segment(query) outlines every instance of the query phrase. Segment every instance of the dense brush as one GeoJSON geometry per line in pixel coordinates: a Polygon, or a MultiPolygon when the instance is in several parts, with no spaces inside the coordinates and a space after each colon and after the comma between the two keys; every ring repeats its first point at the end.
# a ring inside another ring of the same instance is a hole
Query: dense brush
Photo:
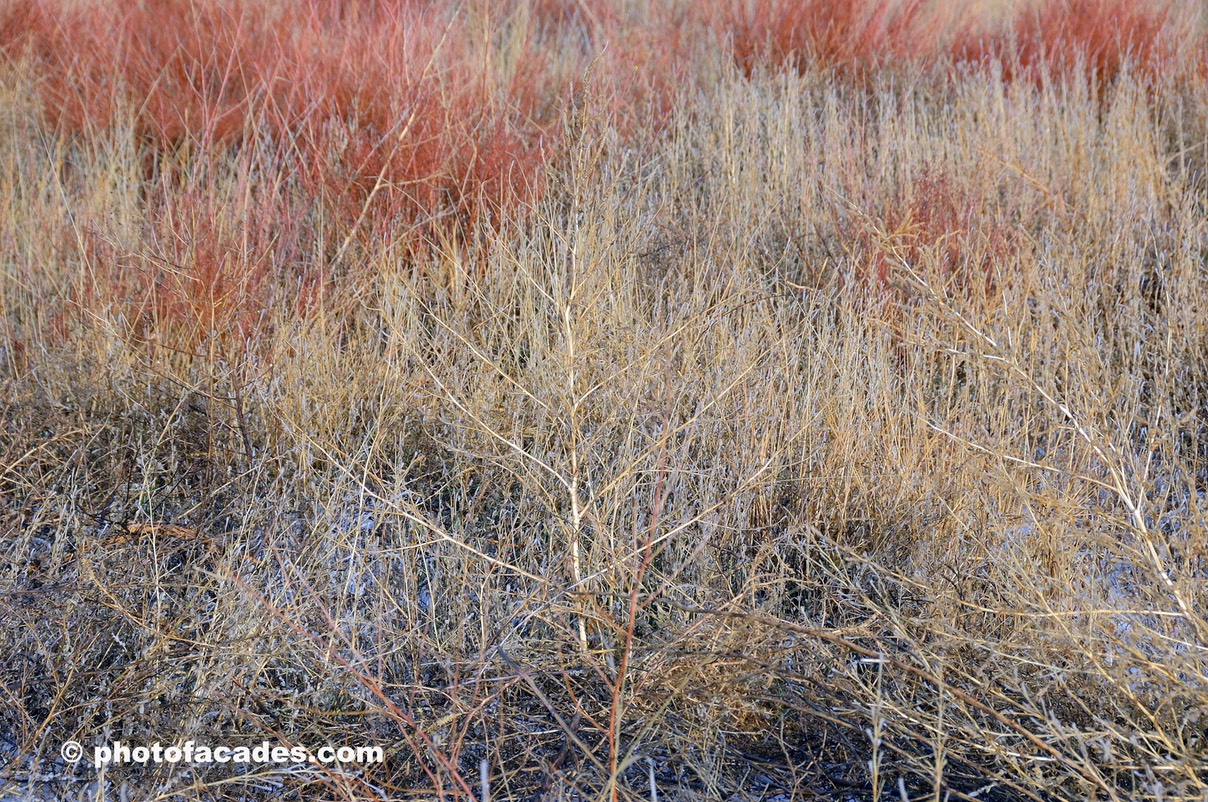
{"type": "Polygon", "coordinates": [[[1203,516],[1208,482],[1208,91],[1203,23],[1194,7],[1109,0],[969,5],[757,0],[728,3],[513,0],[282,3],[278,0],[13,0],[0,6],[0,797],[40,799],[504,798],[1202,800],[1208,791],[1208,533],[1203,516]],[[70,766],[59,755],[63,742],[175,743],[383,746],[384,764],[70,766]]]}

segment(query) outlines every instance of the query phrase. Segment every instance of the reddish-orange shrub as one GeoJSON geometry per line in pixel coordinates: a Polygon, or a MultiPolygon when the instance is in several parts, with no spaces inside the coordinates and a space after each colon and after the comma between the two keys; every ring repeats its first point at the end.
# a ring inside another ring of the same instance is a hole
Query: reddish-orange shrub
{"type": "Polygon", "coordinates": [[[732,0],[713,15],[714,27],[722,37],[729,39],[736,62],[749,77],[757,67],[804,70],[810,63],[860,74],[894,59],[907,60],[923,55],[930,34],[919,29],[926,18],[923,0],[907,0],[898,4],[890,0],[732,0]]]}
{"type": "Polygon", "coordinates": [[[286,168],[333,210],[341,226],[385,229],[444,214],[471,224],[507,211],[539,185],[544,127],[531,114],[542,91],[539,59],[526,54],[509,87],[493,84],[478,40],[468,36],[448,6],[417,0],[368,2],[307,0],[306,6],[270,11],[251,0],[117,0],[66,5],[47,0],[21,0],[0,19],[0,48],[16,57],[18,46],[35,57],[47,119],[66,135],[86,138],[131,114],[138,135],[156,151],[173,150],[187,141],[201,152],[239,146],[247,135],[273,138],[286,168]]]}
{"type": "Polygon", "coordinates": [[[196,253],[182,254],[182,241],[176,241],[168,252],[146,251],[122,251],[99,232],[88,232],[87,241],[91,270],[81,296],[73,300],[81,310],[99,311],[122,326],[124,334],[139,342],[158,341],[176,349],[190,351],[206,339],[206,332],[227,333],[216,324],[224,323],[236,301],[223,280],[237,269],[213,240],[213,233],[194,228],[187,233],[202,235],[196,253]]]}
{"type": "Polygon", "coordinates": [[[699,9],[660,3],[630,5],[620,0],[493,0],[506,6],[508,14],[526,13],[531,23],[518,77],[525,78],[514,91],[523,113],[539,121],[547,131],[555,131],[560,115],[569,105],[592,116],[604,117],[623,136],[658,131],[670,114],[676,92],[693,76],[690,41],[705,32],[699,9]],[[541,75],[548,61],[543,52],[556,46],[563,78],[560,85],[541,75]]]}
{"type": "Polygon", "coordinates": [[[1064,80],[1083,72],[1101,87],[1114,82],[1128,62],[1139,74],[1152,76],[1169,66],[1174,53],[1173,43],[1166,30],[1173,9],[1169,3],[1147,3],[1136,0],[1044,0],[1040,5],[1023,9],[1006,31],[987,36],[964,35],[954,46],[954,56],[957,62],[985,63],[992,61],[1001,65],[1003,78],[1009,81],[1020,78],[1038,82],[1050,79],[1064,80]]]}
{"type": "Polygon", "coordinates": [[[539,27],[548,29],[577,28],[582,30],[594,38],[605,31],[615,31],[622,19],[622,15],[618,0],[528,0],[530,14],[539,27]]]}
{"type": "Polygon", "coordinates": [[[241,131],[256,81],[246,65],[257,47],[246,10],[234,2],[197,3],[186,0],[115,0],[111,2],[73,6],[45,2],[23,16],[21,37],[32,43],[47,117],[65,133],[84,133],[108,127],[122,111],[132,111],[137,133],[160,146],[175,146],[190,137],[204,143],[225,141],[241,131]]]}
{"type": "Polygon", "coordinates": [[[291,139],[298,151],[299,176],[312,193],[331,202],[342,222],[393,229],[442,212],[470,223],[505,211],[517,201],[531,196],[542,160],[540,137],[544,130],[516,112],[520,101],[531,102],[536,76],[520,71],[509,87],[494,87],[477,62],[457,48],[463,40],[445,34],[446,20],[440,16],[398,5],[338,22],[314,14],[307,25],[295,31],[279,70],[289,78],[274,83],[285,88],[274,93],[271,118],[281,137],[291,139]],[[438,47],[448,48],[439,61],[432,58],[438,47]]]}
{"type": "Polygon", "coordinates": [[[280,298],[280,293],[312,294],[318,268],[308,249],[303,205],[264,186],[243,185],[254,180],[250,170],[242,170],[237,182],[251,205],[244,209],[232,209],[201,181],[179,188],[163,177],[147,188],[146,217],[139,226],[135,243],[123,243],[97,220],[84,229],[87,269],[81,295],[73,299],[75,307],[85,315],[103,315],[122,324],[127,335],[138,341],[152,341],[177,350],[194,351],[211,338],[223,340],[224,347],[238,349],[263,332],[273,318],[268,313],[275,303],[289,304],[293,297],[280,298]]]}
{"type": "Polygon", "coordinates": [[[677,9],[663,9],[662,13],[653,14],[645,25],[631,28],[605,53],[610,81],[614,88],[619,127],[623,132],[651,127],[658,129],[669,120],[678,94],[683,87],[692,85],[697,76],[689,60],[693,57],[692,40],[705,34],[704,26],[689,14],[677,9]]]}
{"type": "Polygon", "coordinates": [[[44,10],[38,0],[12,0],[0,6],[0,54],[12,57],[19,56],[26,47],[33,44],[34,33],[45,28],[44,10]]]}
{"type": "Polygon", "coordinates": [[[1007,259],[1018,243],[1016,229],[992,215],[968,189],[942,172],[929,171],[921,175],[905,189],[898,201],[887,206],[880,224],[888,238],[886,242],[872,242],[864,235],[864,246],[872,250],[867,270],[858,277],[879,292],[905,297],[891,290],[904,282],[895,280],[897,259],[903,261],[932,284],[934,289],[956,297],[983,297],[994,292],[998,283],[993,268],[1007,259]]]}

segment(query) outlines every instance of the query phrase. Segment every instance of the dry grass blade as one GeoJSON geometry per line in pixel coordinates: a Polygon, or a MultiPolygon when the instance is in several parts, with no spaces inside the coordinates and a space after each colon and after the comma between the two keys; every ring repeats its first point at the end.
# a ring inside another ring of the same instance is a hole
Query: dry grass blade
{"type": "Polygon", "coordinates": [[[947,5],[906,0],[653,0],[298,1],[8,0],[0,19],[0,799],[226,799],[663,800],[903,799],[1204,801],[1208,783],[1208,128],[1208,19],[1194,0],[1008,0],[947,5]],[[250,762],[101,760],[115,744],[246,747],[250,762]],[[289,762],[253,759],[254,745],[288,747],[289,762]]]}

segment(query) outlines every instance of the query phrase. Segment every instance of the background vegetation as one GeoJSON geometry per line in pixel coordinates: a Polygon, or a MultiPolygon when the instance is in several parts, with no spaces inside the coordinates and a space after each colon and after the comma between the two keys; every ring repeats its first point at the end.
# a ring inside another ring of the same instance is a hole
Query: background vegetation
{"type": "Polygon", "coordinates": [[[1208,793],[1208,216],[1208,41],[1198,4],[1105,0],[935,4],[913,0],[658,0],[330,0],[5,0],[0,16],[0,779],[12,799],[481,799],[480,762],[496,799],[1204,799],[1208,793]],[[368,767],[69,767],[57,753],[62,741],[385,745],[387,763],[368,767]]]}

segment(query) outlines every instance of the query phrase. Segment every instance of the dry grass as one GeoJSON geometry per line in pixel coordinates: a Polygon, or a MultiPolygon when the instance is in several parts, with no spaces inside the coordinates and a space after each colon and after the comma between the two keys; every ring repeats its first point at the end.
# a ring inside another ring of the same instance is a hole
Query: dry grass
{"type": "MultiPolygon", "coordinates": [[[[1208,792],[1208,537],[1203,508],[1208,490],[1208,82],[1194,76],[1205,47],[1202,26],[1170,49],[1084,28],[1004,27],[971,66],[962,27],[946,27],[931,50],[887,15],[858,47],[785,44],[674,2],[319,3],[295,26],[275,3],[8,3],[0,14],[0,409],[0,778],[15,799],[482,798],[481,761],[495,799],[1203,799],[1208,792]],[[57,752],[66,741],[383,744],[387,763],[361,767],[67,766],[57,752]],[[1010,80],[1037,64],[1019,37],[1043,37],[1043,80],[1010,80]],[[126,56],[96,52],[119,29],[134,44],[126,56]],[[178,16],[144,39],[163,8],[178,16]]],[[[1131,29],[1165,37],[1141,4],[1116,3],[1131,29]]],[[[861,4],[814,4],[828,14],[864,14],[861,4]]],[[[1058,3],[1016,17],[1047,21],[1058,3]]]]}

